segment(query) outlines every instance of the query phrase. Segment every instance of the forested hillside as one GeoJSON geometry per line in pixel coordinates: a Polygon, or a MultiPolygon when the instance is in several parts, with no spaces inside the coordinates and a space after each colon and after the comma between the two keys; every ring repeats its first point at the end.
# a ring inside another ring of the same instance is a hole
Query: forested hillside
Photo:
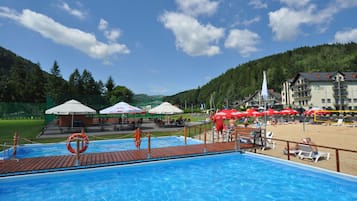
{"type": "Polygon", "coordinates": [[[293,77],[300,72],[357,71],[357,43],[350,43],[348,44],[339,44],[323,45],[312,47],[302,47],[293,50],[252,61],[238,66],[225,72],[225,73],[209,82],[201,87],[176,94],[165,98],[165,100],[183,106],[187,104],[199,105],[204,102],[208,107],[211,98],[218,107],[224,105],[225,100],[230,102],[241,99],[256,91],[261,89],[263,71],[267,71],[267,76],[268,88],[280,92],[282,82],[293,77]]]}
{"type": "MultiPolygon", "coordinates": [[[[122,101],[131,102],[133,95],[134,95],[132,91],[124,86],[117,86],[112,78],[109,76],[105,84],[101,81],[96,81],[88,70],[83,70],[83,72],[79,72],[78,69],[74,69],[68,81],[62,77],[60,67],[55,60],[54,63],[49,73],[41,69],[40,64],[35,64],[30,61],[19,56],[10,51],[0,47],[0,103],[45,103],[47,101],[53,104],[59,104],[70,99],[76,99],[96,109],[100,109],[106,106],[122,101]]],[[[11,108],[6,108],[0,107],[1,111],[4,112],[13,108],[15,106],[11,106],[11,108]]]]}

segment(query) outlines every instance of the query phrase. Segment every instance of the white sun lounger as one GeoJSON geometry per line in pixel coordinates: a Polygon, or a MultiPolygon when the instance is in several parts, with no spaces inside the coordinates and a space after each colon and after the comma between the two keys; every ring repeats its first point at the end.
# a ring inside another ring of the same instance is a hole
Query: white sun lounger
{"type": "Polygon", "coordinates": [[[262,147],[262,150],[264,150],[268,148],[273,149],[275,149],[276,143],[272,140],[273,136],[273,133],[274,132],[270,131],[266,133],[266,139],[265,143],[266,142],[265,146],[262,147]]]}
{"type": "Polygon", "coordinates": [[[343,124],[343,119],[338,119],[337,123],[331,125],[336,126],[342,126],[343,124]]]}
{"type": "Polygon", "coordinates": [[[329,160],[330,156],[330,153],[328,152],[323,152],[319,151],[316,153],[315,153],[310,145],[300,144],[298,146],[299,153],[296,155],[301,159],[306,159],[304,158],[310,159],[316,163],[320,158],[324,158],[328,160],[329,160]]]}

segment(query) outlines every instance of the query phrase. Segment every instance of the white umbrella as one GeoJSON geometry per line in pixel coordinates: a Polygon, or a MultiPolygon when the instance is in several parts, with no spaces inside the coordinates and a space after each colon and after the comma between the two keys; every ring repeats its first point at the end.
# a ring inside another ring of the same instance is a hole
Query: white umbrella
{"type": "Polygon", "coordinates": [[[101,110],[100,111],[99,113],[102,114],[131,114],[144,113],[144,110],[141,109],[137,107],[131,105],[125,102],[120,102],[114,105],[101,110]]]}
{"type": "Polygon", "coordinates": [[[179,108],[173,105],[168,102],[164,102],[158,106],[155,107],[149,110],[148,112],[152,114],[173,114],[184,113],[182,112],[184,111],[179,108]]]}
{"type": "Polygon", "coordinates": [[[73,128],[73,116],[76,115],[77,115],[96,114],[96,110],[93,109],[83,104],[78,101],[72,99],[64,103],[51,108],[46,110],[45,113],[46,114],[65,115],[72,115],[72,125],[71,125],[73,128]]]}

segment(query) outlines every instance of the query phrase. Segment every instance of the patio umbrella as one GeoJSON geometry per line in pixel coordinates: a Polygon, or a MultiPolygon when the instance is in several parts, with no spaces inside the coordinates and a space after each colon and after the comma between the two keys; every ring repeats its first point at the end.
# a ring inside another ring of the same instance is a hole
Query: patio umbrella
{"type": "Polygon", "coordinates": [[[83,104],[76,100],[72,99],[64,103],[51,108],[46,110],[45,113],[46,114],[65,115],[72,115],[72,118],[71,127],[73,127],[73,119],[74,115],[81,115],[92,114],[96,114],[96,110],[93,109],[83,104]]]}
{"type": "Polygon", "coordinates": [[[305,115],[312,115],[316,114],[317,115],[321,115],[330,114],[330,112],[322,109],[320,108],[312,108],[304,112],[305,115]]]}
{"type": "Polygon", "coordinates": [[[252,117],[257,117],[265,115],[261,112],[259,112],[253,109],[248,109],[247,112],[247,116],[252,117]]]}
{"type": "Polygon", "coordinates": [[[278,112],[282,115],[296,115],[299,113],[295,110],[290,108],[286,108],[278,112]]]}
{"type": "Polygon", "coordinates": [[[263,111],[263,114],[268,116],[279,115],[279,111],[277,111],[271,108],[267,109],[269,110],[263,111]]]}
{"type": "Polygon", "coordinates": [[[160,105],[153,108],[148,111],[151,114],[175,114],[184,113],[182,112],[184,111],[168,102],[164,102],[160,104],[160,105]]]}
{"type": "MultiPolygon", "coordinates": [[[[99,113],[102,114],[122,114],[122,118],[124,119],[124,114],[138,114],[145,113],[145,111],[137,107],[131,105],[125,102],[118,102],[116,104],[101,110],[100,111],[99,113]]],[[[123,124],[123,121],[121,121],[121,124],[123,124]]]]}
{"type": "Polygon", "coordinates": [[[224,119],[229,119],[233,118],[232,112],[233,113],[238,111],[235,109],[224,109],[219,111],[214,115],[215,119],[217,117],[222,117],[224,119]]]}
{"type": "Polygon", "coordinates": [[[102,114],[135,114],[144,113],[145,111],[137,107],[131,105],[125,102],[119,102],[114,105],[101,110],[100,111],[99,113],[102,114]]]}
{"type": "Polygon", "coordinates": [[[234,112],[231,113],[232,117],[237,118],[238,118],[238,119],[243,117],[247,115],[246,113],[238,111],[234,112]]]}

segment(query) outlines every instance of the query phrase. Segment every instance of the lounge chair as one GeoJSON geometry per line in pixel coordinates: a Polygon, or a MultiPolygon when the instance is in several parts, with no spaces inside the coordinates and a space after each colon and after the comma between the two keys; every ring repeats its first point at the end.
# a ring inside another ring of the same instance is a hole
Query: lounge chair
{"type": "Polygon", "coordinates": [[[274,132],[270,131],[268,133],[267,131],[265,138],[266,136],[266,141],[264,142],[266,142],[265,146],[262,147],[262,150],[265,150],[267,148],[275,149],[276,143],[275,145],[275,141],[274,143],[272,139],[273,137],[273,133],[274,132]]]}
{"type": "Polygon", "coordinates": [[[357,127],[357,121],[353,121],[352,123],[347,125],[347,127],[357,127]]]}
{"type": "Polygon", "coordinates": [[[290,154],[288,155],[294,155],[295,156],[299,154],[300,150],[294,150],[296,149],[292,150],[290,149],[289,151],[285,148],[283,151],[284,154],[286,155],[290,154]]]}
{"type": "Polygon", "coordinates": [[[298,146],[299,153],[296,155],[301,159],[306,159],[304,158],[310,159],[316,163],[320,158],[326,158],[328,161],[330,158],[330,154],[329,152],[325,152],[319,151],[316,153],[315,153],[310,145],[300,144],[298,146]]]}
{"type": "Polygon", "coordinates": [[[331,125],[336,126],[342,126],[343,124],[343,119],[338,119],[337,123],[331,125]]]}

